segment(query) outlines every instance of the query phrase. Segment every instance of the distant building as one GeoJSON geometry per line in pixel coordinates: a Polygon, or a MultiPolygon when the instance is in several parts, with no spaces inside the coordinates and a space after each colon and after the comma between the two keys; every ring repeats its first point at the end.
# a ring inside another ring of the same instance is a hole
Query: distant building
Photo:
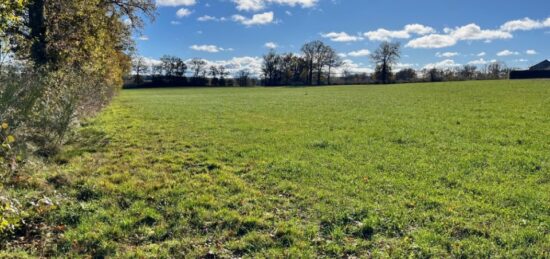
{"type": "Polygon", "coordinates": [[[519,71],[511,71],[510,74],[510,79],[550,79],[550,61],[546,60],[543,61],[529,68],[529,70],[519,71]]]}
{"type": "Polygon", "coordinates": [[[542,61],[542,62],[531,67],[530,68],[529,70],[532,71],[549,70],[550,70],[550,61],[546,60],[542,61]]]}

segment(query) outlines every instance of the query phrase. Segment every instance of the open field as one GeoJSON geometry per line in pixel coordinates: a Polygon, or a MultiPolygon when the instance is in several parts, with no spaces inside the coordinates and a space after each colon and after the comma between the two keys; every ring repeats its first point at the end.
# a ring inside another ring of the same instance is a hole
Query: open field
{"type": "Polygon", "coordinates": [[[381,86],[348,86],[313,88],[221,88],[124,90],[110,107],[81,130],[80,138],[56,158],[60,165],[55,174],[44,177],[61,192],[69,193],[70,200],[51,213],[49,221],[67,227],[58,252],[118,256],[181,256],[260,257],[287,256],[291,257],[402,256],[541,257],[550,256],[550,81],[474,81],[470,82],[381,86]]]}

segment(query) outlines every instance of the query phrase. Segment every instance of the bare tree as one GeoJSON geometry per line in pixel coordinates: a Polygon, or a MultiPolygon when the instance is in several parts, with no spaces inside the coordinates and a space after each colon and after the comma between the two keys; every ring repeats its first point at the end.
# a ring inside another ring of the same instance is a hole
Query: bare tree
{"type": "Polygon", "coordinates": [[[213,65],[209,67],[208,75],[210,76],[211,80],[211,85],[213,86],[217,86],[219,83],[219,77],[218,79],[219,72],[218,67],[217,67],[213,65]]]}
{"type": "Polygon", "coordinates": [[[280,66],[281,60],[280,56],[276,54],[274,50],[273,49],[269,51],[269,53],[263,56],[263,60],[262,71],[264,77],[265,83],[265,85],[270,86],[278,85],[279,83],[280,66]]]}
{"type": "Polygon", "coordinates": [[[303,53],[306,65],[307,73],[307,82],[305,82],[309,85],[313,85],[313,74],[315,69],[319,51],[324,45],[324,43],[320,41],[312,41],[314,42],[306,43],[301,49],[302,53],[303,53]]]}
{"type": "Polygon", "coordinates": [[[226,86],[227,82],[226,83],[226,78],[229,74],[230,73],[226,70],[225,66],[221,65],[218,68],[218,72],[220,77],[218,82],[220,86],[226,86]]]}
{"type": "Polygon", "coordinates": [[[333,68],[337,68],[343,65],[343,62],[341,58],[333,48],[329,47],[327,48],[326,57],[326,63],[328,67],[327,82],[327,84],[331,85],[331,78],[332,70],[333,68]]]}
{"type": "Polygon", "coordinates": [[[469,80],[473,79],[475,75],[477,68],[476,66],[472,65],[464,65],[460,71],[459,72],[460,75],[462,79],[469,80]]]}
{"type": "Polygon", "coordinates": [[[143,83],[143,80],[142,75],[147,74],[149,71],[149,67],[146,63],[144,58],[142,57],[138,57],[133,60],[132,64],[132,68],[134,73],[134,82],[139,85],[143,83]]]}
{"type": "Polygon", "coordinates": [[[206,72],[205,68],[207,64],[207,62],[199,58],[193,58],[189,63],[189,65],[191,69],[193,72],[193,77],[198,78],[204,75],[206,72]]]}
{"type": "Polygon", "coordinates": [[[490,79],[497,79],[501,78],[501,76],[502,72],[506,70],[506,66],[504,63],[498,62],[493,62],[487,66],[487,73],[490,79]]]}
{"type": "Polygon", "coordinates": [[[235,77],[237,82],[239,86],[247,86],[249,85],[249,81],[250,73],[248,70],[242,70],[238,71],[235,77]]]}
{"type": "Polygon", "coordinates": [[[382,42],[376,52],[372,53],[370,57],[373,63],[377,66],[377,70],[379,73],[379,78],[376,79],[380,80],[383,84],[389,83],[391,75],[392,66],[397,63],[398,59],[399,59],[401,54],[400,49],[400,44],[396,43],[382,42]]]}

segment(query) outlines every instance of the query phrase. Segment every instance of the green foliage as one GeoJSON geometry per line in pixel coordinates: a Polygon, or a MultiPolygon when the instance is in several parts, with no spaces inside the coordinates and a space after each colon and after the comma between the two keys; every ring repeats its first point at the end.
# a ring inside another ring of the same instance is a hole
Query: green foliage
{"type": "Polygon", "coordinates": [[[19,210],[17,206],[16,201],[8,199],[8,198],[0,195],[0,237],[9,232],[13,231],[20,223],[21,217],[19,210]]]}
{"type": "MultiPolygon", "coordinates": [[[[536,258],[547,257],[550,246],[550,197],[549,116],[550,83],[546,81],[488,81],[384,86],[303,88],[167,89],[123,91],[113,104],[83,128],[80,135],[59,157],[60,165],[27,180],[53,192],[66,194],[59,207],[42,216],[50,226],[64,226],[65,230],[49,256],[84,257],[286,257],[398,257],[513,257],[536,258]]],[[[14,194],[29,195],[29,189],[18,187],[14,194]]]]}
{"type": "Polygon", "coordinates": [[[4,1],[0,4],[0,36],[4,35],[6,30],[11,26],[17,25],[22,21],[20,16],[27,2],[26,0],[10,0],[4,1]]]}
{"type": "Polygon", "coordinates": [[[15,157],[12,151],[12,147],[16,140],[14,136],[10,133],[9,126],[8,122],[3,122],[0,126],[0,141],[1,145],[0,150],[0,166],[3,167],[7,165],[11,168],[15,168],[15,157]]]}

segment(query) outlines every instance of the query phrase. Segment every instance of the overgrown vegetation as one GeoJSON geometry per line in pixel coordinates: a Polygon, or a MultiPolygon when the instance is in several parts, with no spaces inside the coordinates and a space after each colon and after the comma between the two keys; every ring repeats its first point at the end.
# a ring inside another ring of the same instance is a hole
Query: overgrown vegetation
{"type": "Polygon", "coordinates": [[[46,163],[56,156],[72,131],[82,120],[95,114],[105,106],[122,86],[123,76],[129,73],[133,46],[130,34],[142,25],[142,17],[153,18],[155,6],[151,0],[79,0],[75,1],[49,0],[14,0],[0,3],[0,139],[2,145],[0,151],[0,234],[1,248],[5,248],[5,242],[15,236],[21,246],[47,247],[48,242],[55,241],[36,240],[45,237],[41,233],[51,234],[52,226],[45,223],[47,213],[56,208],[56,204],[62,199],[61,194],[51,192],[48,186],[31,181],[50,166],[46,163]]]}
{"type": "Polygon", "coordinates": [[[508,257],[545,258],[550,250],[550,206],[549,108],[550,85],[548,81],[471,81],[455,83],[416,84],[387,86],[302,88],[239,88],[126,90],[97,118],[88,122],[65,150],[54,158],[58,166],[30,175],[21,175],[20,183],[9,189],[14,198],[29,196],[33,203],[22,204],[28,214],[26,222],[45,222],[15,229],[27,242],[21,242],[15,237],[4,239],[2,255],[30,255],[80,257],[280,257],[508,257]]]}

